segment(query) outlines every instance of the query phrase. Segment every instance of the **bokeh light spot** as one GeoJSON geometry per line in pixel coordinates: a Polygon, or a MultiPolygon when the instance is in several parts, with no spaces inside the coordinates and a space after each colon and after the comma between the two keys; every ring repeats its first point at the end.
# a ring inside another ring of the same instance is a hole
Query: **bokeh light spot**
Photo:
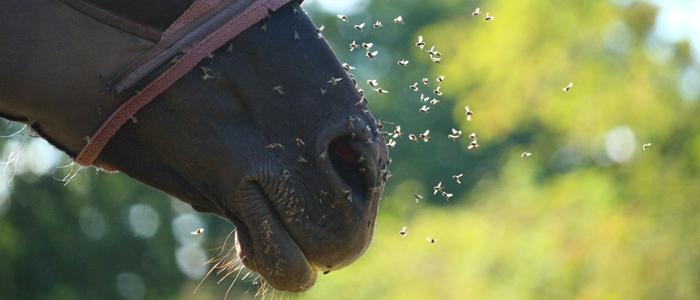
{"type": "Polygon", "coordinates": [[[96,240],[100,239],[104,234],[106,230],[106,224],[104,216],[96,209],[92,207],[83,207],[80,212],[79,219],[79,223],[81,230],[87,237],[91,239],[96,240]]]}
{"type": "Polygon", "coordinates": [[[182,214],[178,216],[172,221],[172,225],[173,235],[178,242],[182,245],[199,245],[203,240],[203,236],[195,236],[190,233],[198,228],[206,228],[204,221],[198,216],[195,214],[191,213],[189,214],[182,214]]]}
{"type": "Polygon", "coordinates": [[[157,232],[159,225],[159,215],[157,211],[150,206],[146,204],[138,204],[132,206],[129,211],[129,223],[136,236],[147,238],[152,237],[157,232]]]}
{"type": "Polygon", "coordinates": [[[175,252],[176,262],[178,267],[181,272],[191,279],[201,279],[207,270],[207,268],[205,264],[208,259],[206,254],[200,246],[189,244],[180,247],[175,252]]]}
{"type": "Polygon", "coordinates": [[[629,161],[635,154],[637,145],[637,141],[634,132],[628,126],[622,126],[612,129],[607,135],[605,141],[605,147],[607,156],[614,162],[619,163],[623,163],[629,161]]]}
{"type": "Polygon", "coordinates": [[[139,275],[132,273],[128,272],[124,272],[117,275],[116,282],[116,287],[119,294],[124,298],[130,300],[139,300],[144,298],[146,290],[146,286],[143,280],[139,275]]]}
{"type": "Polygon", "coordinates": [[[679,91],[682,99],[687,102],[692,102],[697,101],[700,97],[700,69],[693,67],[689,67],[682,73],[680,78],[679,85],[679,91]]]}

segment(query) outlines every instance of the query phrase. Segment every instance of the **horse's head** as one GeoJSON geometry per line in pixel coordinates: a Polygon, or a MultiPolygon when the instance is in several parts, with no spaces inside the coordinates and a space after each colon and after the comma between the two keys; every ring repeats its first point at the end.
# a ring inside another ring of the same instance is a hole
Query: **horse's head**
{"type": "Polygon", "coordinates": [[[352,262],[366,250],[372,238],[378,203],[383,188],[388,156],[383,137],[352,82],[325,41],[319,37],[315,27],[296,4],[289,4],[273,14],[271,18],[251,28],[217,51],[136,115],[135,120],[122,128],[105,149],[96,164],[119,170],[190,203],[196,210],[216,213],[236,224],[239,255],[246,266],[257,272],[276,289],[294,291],[307,289],[314,284],[318,272],[338,269],[352,262]]]}

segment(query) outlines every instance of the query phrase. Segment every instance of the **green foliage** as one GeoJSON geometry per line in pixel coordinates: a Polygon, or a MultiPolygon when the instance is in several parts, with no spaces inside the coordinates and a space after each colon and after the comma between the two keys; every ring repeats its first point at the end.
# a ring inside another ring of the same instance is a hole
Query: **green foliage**
{"type": "MultiPolygon", "coordinates": [[[[394,176],[382,205],[375,243],[364,257],[345,271],[329,274],[301,299],[564,299],[568,298],[611,299],[667,298],[690,299],[700,298],[700,260],[698,164],[698,105],[679,98],[677,87],[680,74],[685,68],[697,68],[689,56],[688,43],[680,43],[670,60],[661,62],[651,59],[646,43],[655,19],[656,8],[642,1],[621,8],[604,1],[527,1],[488,1],[479,4],[483,13],[489,11],[497,18],[489,23],[470,14],[478,4],[465,1],[434,1],[437,10],[425,4],[403,6],[406,23],[399,42],[383,42],[380,33],[374,42],[396,53],[409,53],[416,64],[407,71],[393,69],[380,80],[392,91],[397,90],[393,97],[372,96],[370,100],[380,118],[396,122],[410,132],[433,129],[433,142],[418,145],[402,140],[392,153],[394,176]],[[421,116],[417,96],[407,88],[410,82],[445,74],[443,106],[421,116]],[[605,152],[615,142],[608,134],[617,127],[633,132],[633,151],[629,160],[613,162],[605,152]],[[433,204],[447,205],[446,209],[413,202],[413,192],[427,196],[439,180],[459,196],[448,204],[440,197],[432,197],[433,204]],[[445,138],[450,127],[478,133],[481,147],[477,152],[466,151],[466,139],[456,146],[445,138]],[[412,45],[418,35],[424,35],[428,46],[435,44],[445,57],[440,65],[431,64],[427,55],[412,45]],[[467,104],[475,111],[474,122],[466,122],[463,108],[467,104]],[[458,187],[451,180],[451,175],[465,172],[465,183],[458,187]],[[403,239],[397,232],[406,225],[409,235],[403,239]],[[576,83],[569,93],[561,91],[570,82],[576,83]],[[519,158],[523,151],[534,153],[530,159],[519,158]],[[654,143],[648,151],[642,151],[642,143],[654,143]],[[434,245],[426,242],[426,236],[438,239],[434,245]]],[[[392,17],[391,10],[382,10],[393,1],[375,2],[370,11],[380,11],[384,19],[392,17]]]]}

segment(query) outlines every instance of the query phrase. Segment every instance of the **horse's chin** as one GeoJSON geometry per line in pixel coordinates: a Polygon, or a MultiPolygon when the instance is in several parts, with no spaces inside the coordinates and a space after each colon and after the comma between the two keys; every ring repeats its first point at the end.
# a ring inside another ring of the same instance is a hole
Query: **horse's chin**
{"type": "Polygon", "coordinates": [[[315,284],[317,277],[317,271],[309,262],[303,252],[291,236],[267,196],[257,184],[251,183],[241,190],[243,197],[238,198],[242,210],[237,210],[241,216],[241,220],[235,220],[236,227],[236,237],[235,242],[239,257],[245,266],[258,274],[275,289],[283,291],[300,292],[308,289],[315,284]]]}

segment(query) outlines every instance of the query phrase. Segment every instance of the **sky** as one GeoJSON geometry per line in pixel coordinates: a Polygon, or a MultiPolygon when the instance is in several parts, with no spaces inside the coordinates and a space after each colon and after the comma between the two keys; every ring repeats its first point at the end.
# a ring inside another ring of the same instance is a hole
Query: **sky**
{"type": "Polygon", "coordinates": [[[311,8],[312,10],[318,8],[325,12],[333,14],[345,14],[349,15],[358,13],[364,11],[368,6],[371,0],[307,0],[303,3],[307,9],[311,8]]]}
{"type": "Polygon", "coordinates": [[[679,42],[685,40],[690,40],[693,45],[696,61],[700,61],[700,17],[700,1],[696,0],[652,0],[651,2],[658,6],[660,10],[658,15],[654,34],[659,36],[662,39],[670,43],[679,42]]]}

